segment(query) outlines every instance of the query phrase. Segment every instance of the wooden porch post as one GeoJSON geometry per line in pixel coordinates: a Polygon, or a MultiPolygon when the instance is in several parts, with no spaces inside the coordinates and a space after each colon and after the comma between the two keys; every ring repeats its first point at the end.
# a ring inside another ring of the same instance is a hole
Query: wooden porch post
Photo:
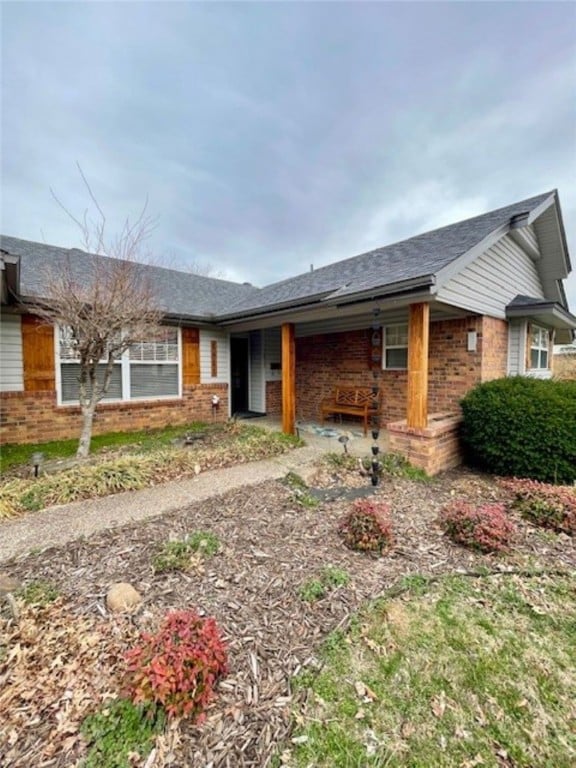
{"type": "Polygon", "coordinates": [[[428,364],[429,342],[429,303],[419,303],[409,305],[408,346],[408,376],[407,399],[407,426],[415,428],[426,428],[428,419],[428,364]]]}
{"type": "Polygon", "coordinates": [[[295,376],[296,372],[295,361],[295,347],[294,324],[290,323],[286,323],[282,325],[282,428],[284,433],[289,434],[295,434],[295,419],[296,387],[295,376]]]}

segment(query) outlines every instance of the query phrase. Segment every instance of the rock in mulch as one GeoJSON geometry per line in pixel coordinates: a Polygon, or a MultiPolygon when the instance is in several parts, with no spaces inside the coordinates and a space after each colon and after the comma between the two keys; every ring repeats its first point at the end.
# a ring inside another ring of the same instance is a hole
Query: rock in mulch
{"type": "Polygon", "coordinates": [[[8,594],[15,592],[21,588],[21,584],[18,580],[11,577],[5,572],[0,572],[0,598],[8,594]]]}
{"type": "Polygon", "coordinates": [[[119,582],[112,585],[108,591],[106,597],[106,603],[108,610],[114,613],[123,611],[133,607],[141,603],[142,599],[140,594],[131,584],[124,582],[119,582]]]}

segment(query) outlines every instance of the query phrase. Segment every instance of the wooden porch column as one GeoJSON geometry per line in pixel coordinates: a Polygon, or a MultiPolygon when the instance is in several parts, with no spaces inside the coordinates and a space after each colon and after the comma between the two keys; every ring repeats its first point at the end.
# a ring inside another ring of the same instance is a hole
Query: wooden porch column
{"type": "Polygon", "coordinates": [[[289,434],[295,434],[296,377],[295,354],[295,345],[294,324],[290,323],[282,324],[282,428],[284,433],[289,434]]]}
{"type": "Polygon", "coordinates": [[[408,376],[407,399],[407,426],[415,428],[426,428],[428,418],[428,364],[429,342],[429,303],[419,303],[409,305],[408,344],[408,376]]]}

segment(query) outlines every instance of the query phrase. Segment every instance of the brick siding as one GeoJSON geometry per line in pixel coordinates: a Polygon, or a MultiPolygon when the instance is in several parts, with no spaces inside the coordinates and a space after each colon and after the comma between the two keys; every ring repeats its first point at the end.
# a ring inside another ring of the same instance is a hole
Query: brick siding
{"type": "Polygon", "coordinates": [[[399,453],[406,457],[412,464],[424,470],[428,475],[432,476],[459,465],[462,460],[459,436],[462,418],[458,415],[450,414],[431,414],[429,418],[429,426],[423,429],[409,428],[405,421],[394,422],[387,424],[388,436],[388,450],[395,453],[399,453]]]}
{"type": "MultiPolygon", "coordinates": [[[[446,412],[458,409],[459,402],[466,392],[478,382],[507,375],[508,326],[506,321],[485,317],[472,316],[460,319],[431,322],[430,329],[429,373],[429,412],[446,412]],[[475,352],[467,352],[467,335],[469,331],[477,332],[477,347],[475,352]]],[[[319,420],[321,400],[330,397],[336,385],[360,387],[372,386],[374,378],[370,368],[370,330],[364,330],[304,337],[296,339],[297,403],[297,419],[319,420]]],[[[383,397],[382,423],[402,419],[406,416],[407,371],[379,370],[376,375],[383,397]]]]}
{"type": "Polygon", "coordinates": [[[279,379],[272,381],[266,381],[266,411],[267,415],[277,416],[281,416],[282,412],[282,383],[279,379]]]}
{"type": "MultiPolygon", "coordinates": [[[[196,385],[184,388],[184,397],[162,401],[126,402],[115,404],[99,403],[94,422],[94,435],[118,431],[135,431],[189,423],[193,421],[226,421],[228,417],[228,385],[224,384],[196,385]],[[211,404],[212,394],[218,395],[221,401],[218,410],[213,414],[211,404]]],[[[38,391],[34,392],[14,392],[0,393],[0,443],[27,443],[79,437],[81,426],[81,412],[78,406],[56,406],[56,391],[38,391]]]]}

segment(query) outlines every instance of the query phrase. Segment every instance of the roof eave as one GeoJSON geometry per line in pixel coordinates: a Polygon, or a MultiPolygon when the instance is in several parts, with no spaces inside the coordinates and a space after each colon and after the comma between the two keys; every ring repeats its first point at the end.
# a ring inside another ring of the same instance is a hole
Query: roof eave
{"type": "Polygon", "coordinates": [[[576,317],[566,310],[558,302],[549,302],[545,303],[539,302],[537,303],[506,307],[506,316],[508,319],[519,318],[526,318],[541,322],[553,328],[562,329],[568,329],[572,330],[576,329],[576,317]]]}

